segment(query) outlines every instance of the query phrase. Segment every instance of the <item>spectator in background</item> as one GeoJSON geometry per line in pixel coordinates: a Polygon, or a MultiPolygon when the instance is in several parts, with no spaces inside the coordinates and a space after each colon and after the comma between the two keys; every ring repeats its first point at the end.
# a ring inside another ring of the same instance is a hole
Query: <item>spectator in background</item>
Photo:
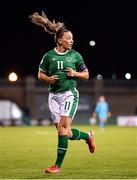
{"type": "Polygon", "coordinates": [[[110,118],[111,114],[108,103],[105,99],[105,96],[101,95],[99,98],[98,102],[97,102],[93,113],[91,119],[92,117],[92,121],[94,120],[95,123],[97,121],[95,121],[97,117],[99,120],[99,125],[102,130],[104,130],[105,124],[109,116],[110,118]]]}

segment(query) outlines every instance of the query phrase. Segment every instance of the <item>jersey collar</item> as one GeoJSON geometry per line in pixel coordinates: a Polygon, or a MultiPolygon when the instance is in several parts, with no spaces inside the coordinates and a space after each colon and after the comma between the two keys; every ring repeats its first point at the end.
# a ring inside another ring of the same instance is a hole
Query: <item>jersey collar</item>
{"type": "Polygon", "coordinates": [[[62,55],[66,54],[68,51],[68,50],[64,52],[60,53],[62,52],[58,52],[56,46],[54,49],[57,54],[62,55]]]}

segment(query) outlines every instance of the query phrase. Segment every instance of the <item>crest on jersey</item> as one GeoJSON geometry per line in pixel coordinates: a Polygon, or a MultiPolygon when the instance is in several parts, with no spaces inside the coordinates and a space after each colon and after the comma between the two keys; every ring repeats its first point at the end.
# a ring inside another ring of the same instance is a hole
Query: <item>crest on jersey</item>
{"type": "Polygon", "coordinates": [[[66,57],[66,61],[69,62],[73,61],[72,60],[72,58],[70,57],[66,57]]]}

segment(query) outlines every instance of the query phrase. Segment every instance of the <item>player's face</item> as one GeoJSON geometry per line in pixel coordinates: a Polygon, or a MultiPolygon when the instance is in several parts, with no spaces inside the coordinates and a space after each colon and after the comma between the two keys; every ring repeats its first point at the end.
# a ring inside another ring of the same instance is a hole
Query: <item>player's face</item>
{"type": "Polygon", "coordinates": [[[68,32],[64,32],[64,33],[60,39],[59,40],[59,45],[61,46],[66,50],[70,50],[71,49],[74,42],[73,40],[73,36],[71,32],[70,31],[68,32]]]}
{"type": "Polygon", "coordinates": [[[100,96],[100,98],[99,98],[101,102],[104,102],[105,101],[105,97],[104,96],[100,96]]]}

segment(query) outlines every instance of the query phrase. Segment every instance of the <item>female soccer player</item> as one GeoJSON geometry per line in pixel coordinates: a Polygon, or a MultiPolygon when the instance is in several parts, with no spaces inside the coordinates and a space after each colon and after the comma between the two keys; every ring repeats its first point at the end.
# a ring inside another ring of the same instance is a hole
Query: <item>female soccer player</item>
{"type": "Polygon", "coordinates": [[[43,27],[44,27],[45,31],[51,34],[54,34],[54,38],[56,45],[56,47],[45,54],[42,59],[39,66],[38,78],[43,81],[49,83],[49,95],[48,102],[51,113],[52,118],[58,131],[58,137],[57,156],[56,160],[53,166],[50,167],[45,170],[46,173],[53,173],[60,172],[62,163],[68,148],[68,139],[73,140],[77,140],[84,139],[88,146],[90,152],[94,154],[95,148],[95,144],[93,140],[93,132],[91,131],[88,133],[82,132],[77,129],[71,128],[71,124],[75,114],[78,106],[79,96],[78,90],[76,88],[77,82],[76,82],[78,78],[87,80],[89,77],[89,73],[87,68],[82,57],[79,53],[72,49],[73,42],[73,36],[72,32],[65,27],[64,23],[55,23],[55,21],[51,22],[42,11],[42,15],[35,13],[30,16],[32,22],[43,27]]]}
{"type": "Polygon", "coordinates": [[[111,114],[108,103],[105,99],[105,96],[103,95],[102,94],[99,98],[98,103],[97,101],[94,114],[95,118],[97,115],[99,120],[99,125],[102,131],[103,129],[104,131],[105,124],[109,116],[110,118],[111,114]]]}

